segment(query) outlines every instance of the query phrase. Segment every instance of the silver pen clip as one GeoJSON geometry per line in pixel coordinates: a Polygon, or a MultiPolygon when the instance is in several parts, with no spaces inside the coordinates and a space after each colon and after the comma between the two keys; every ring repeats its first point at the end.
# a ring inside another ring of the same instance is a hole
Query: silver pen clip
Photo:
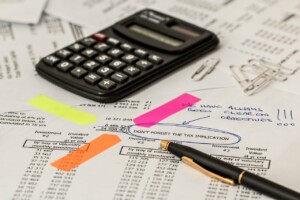
{"type": "Polygon", "coordinates": [[[215,58],[210,58],[202,62],[200,66],[191,77],[194,81],[198,81],[203,79],[206,75],[211,73],[215,68],[220,61],[219,59],[215,58]]]}

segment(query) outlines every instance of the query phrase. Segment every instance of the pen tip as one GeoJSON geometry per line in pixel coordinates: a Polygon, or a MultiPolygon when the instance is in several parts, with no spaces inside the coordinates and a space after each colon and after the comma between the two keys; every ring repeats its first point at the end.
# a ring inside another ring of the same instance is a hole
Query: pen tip
{"type": "Polygon", "coordinates": [[[170,142],[166,140],[162,140],[160,143],[160,147],[165,150],[168,150],[168,147],[170,142]]]}

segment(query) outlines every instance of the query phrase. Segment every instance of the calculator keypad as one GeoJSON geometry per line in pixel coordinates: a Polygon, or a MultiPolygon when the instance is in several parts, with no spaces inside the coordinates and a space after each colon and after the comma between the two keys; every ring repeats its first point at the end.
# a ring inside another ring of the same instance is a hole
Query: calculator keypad
{"type": "Polygon", "coordinates": [[[108,42],[106,43],[112,46],[118,46],[120,43],[120,41],[114,38],[108,38],[106,42],[108,42]]]}
{"type": "Polygon", "coordinates": [[[119,49],[118,49],[115,48],[110,50],[106,53],[110,56],[116,58],[118,58],[124,54],[124,52],[119,49]]]}
{"type": "Polygon", "coordinates": [[[121,59],[125,62],[129,64],[131,64],[135,63],[138,59],[137,57],[131,54],[128,54],[124,55],[121,59]]]}
{"type": "Polygon", "coordinates": [[[89,71],[93,71],[99,68],[100,66],[101,65],[93,60],[89,60],[87,61],[83,64],[83,67],[89,71]]]}
{"type": "Polygon", "coordinates": [[[124,43],[120,45],[120,48],[125,51],[128,52],[132,52],[134,48],[132,48],[134,47],[126,43],[124,43]]]}
{"type": "Polygon", "coordinates": [[[70,74],[75,79],[83,80],[85,84],[97,87],[103,90],[108,91],[125,84],[134,78],[146,74],[149,69],[151,69],[157,65],[163,63],[163,59],[159,56],[150,54],[146,51],[135,47],[132,45],[127,43],[123,43],[117,39],[108,37],[101,33],[97,33],[92,36],[85,38],[63,49],[59,50],[52,55],[47,56],[43,60],[46,65],[50,66],[54,66],[62,73],[70,74]]]}
{"type": "Polygon", "coordinates": [[[71,64],[71,63],[67,61],[64,61],[60,63],[57,65],[57,68],[61,71],[66,72],[73,68],[73,64],[71,64]]]}
{"type": "Polygon", "coordinates": [[[136,67],[137,67],[143,70],[147,70],[151,68],[152,68],[153,64],[146,60],[141,60],[136,63],[136,67]]]}
{"type": "Polygon", "coordinates": [[[53,66],[60,62],[60,59],[53,55],[50,55],[46,57],[42,60],[45,62],[45,63],[51,66],[53,66]]]}
{"type": "Polygon", "coordinates": [[[80,41],[83,45],[90,47],[96,43],[97,41],[95,39],[91,38],[85,38],[80,41]]]}
{"type": "Polygon", "coordinates": [[[97,74],[98,74],[104,77],[108,77],[114,73],[114,70],[113,70],[109,68],[104,66],[105,67],[101,67],[101,68],[97,70],[97,74]]]}
{"type": "Polygon", "coordinates": [[[101,52],[104,52],[108,50],[109,49],[111,48],[106,44],[104,43],[99,43],[95,45],[94,48],[95,49],[101,52]]]}
{"type": "Polygon", "coordinates": [[[73,63],[77,65],[79,65],[85,61],[86,60],[85,57],[84,57],[80,55],[76,54],[72,56],[72,58],[71,56],[69,60],[73,63]]]}
{"type": "Polygon", "coordinates": [[[64,49],[60,50],[56,53],[57,56],[63,59],[65,59],[69,58],[72,54],[73,53],[68,50],[64,49]]]}
{"type": "Polygon", "coordinates": [[[100,33],[97,33],[95,34],[91,37],[94,37],[92,38],[100,42],[102,42],[106,40],[107,38],[108,37],[104,34],[100,33]]]}
{"type": "Polygon", "coordinates": [[[75,77],[77,78],[81,78],[87,74],[88,72],[84,69],[80,67],[77,67],[73,69],[73,71],[72,69],[70,73],[75,77]]]}
{"type": "Polygon", "coordinates": [[[98,75],[94,73],[91,73],[87,75],[84,77],[84,80],[88,83],[93,85],[100,81],[101,79],[102,78],[98,75]]]}
{"type": "Polygon", "coordinates": [[[136,76],[142,72],[137,68],[133,66],[127,66],[123,71],[124,73],[128,75],[133,77],[136,76]]]}
{"type": "Polygon", "coordinates": [[[76,53],[77,53],[84,49],[84,46],[78,43],[73,43],[75,44],[70,45],[68,48],[72,51],[76,53]]]}
{"type": "Polygon", "coordinates": [[[102,80],[99,84],[98,82],[98,85],[99,87],[103,89],[108,90],[112,89],[116,87],[116,83],[114,81],[107,79],[102,80]]]}
{"type": "Polygon", "coordinates": [[[87,49],[83,51],[82,50],[82,55],[83,55],[88,58],[92,58],[96,56],[97,55],[99,54],[94,50],[92,49],[87,49]]]}
{"type": "Polygon", "coordinates": [[[103,65],[108,64],[112,59],[112,58],[104,54],[102,54],[98,56],[95,58],[96,61],[103,65]]]}
{"type": "Polygon", "coordinates": [[[160,64],[164,61],[163,60],[161,57],[154,55],[149,55],[148,60],[149,58],[149,61],[155,64],[160,64]]]}
{"type": "Polygon", "coordinates": [[[148,54],[147,52],[141,49],[136,49],[134,52],[134,54],[141,58],[146,58],[148,54]]]}
{"type": "Polygon", "coordinates": [[[113,61],[108,65],[112,68],[118,70],[120,70],[126,66],[127,65],[123,62],[118,60],[115,60],[113,61]]]}
{"type": "Polygon", "coordinates": [[[127,82],[128,76],[120,72],[116,72],[118,73],[114,73],[111,77],[112,80],[118,83],[124,83],[126,80],[127,82]]]}

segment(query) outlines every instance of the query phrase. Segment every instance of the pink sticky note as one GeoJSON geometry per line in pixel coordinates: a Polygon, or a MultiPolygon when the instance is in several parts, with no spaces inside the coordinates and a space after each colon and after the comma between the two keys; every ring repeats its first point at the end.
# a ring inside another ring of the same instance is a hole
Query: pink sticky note
{"type": "Polygon", "coordinates": [[[189,94],[185,93],[174,99],[150,111],[132,120],[134,121],[134,122],[137,126],[146,127],[148,128],[156,124],[166,118],[192,105],[201,100],[201,99],[189,94]]]}

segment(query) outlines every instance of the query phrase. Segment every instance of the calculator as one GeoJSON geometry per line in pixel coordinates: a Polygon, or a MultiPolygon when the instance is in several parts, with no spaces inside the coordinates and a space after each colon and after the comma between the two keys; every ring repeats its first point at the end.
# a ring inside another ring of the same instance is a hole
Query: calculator
{"type": "Polygon", "coordinates": [[[183,66],[215,48],[218,45],[219,41],[216,35],[205,29],[176,18],[151,9],[145,9],[117,22],[113,25],[107,28],[75,42],[41,59],[36,66],[37,72],[43,77],[55,84],[72,92],[87,98],[100,102],[114,102],[152,83],[156,80],[170,73],[176,69],[183,66]]]}

